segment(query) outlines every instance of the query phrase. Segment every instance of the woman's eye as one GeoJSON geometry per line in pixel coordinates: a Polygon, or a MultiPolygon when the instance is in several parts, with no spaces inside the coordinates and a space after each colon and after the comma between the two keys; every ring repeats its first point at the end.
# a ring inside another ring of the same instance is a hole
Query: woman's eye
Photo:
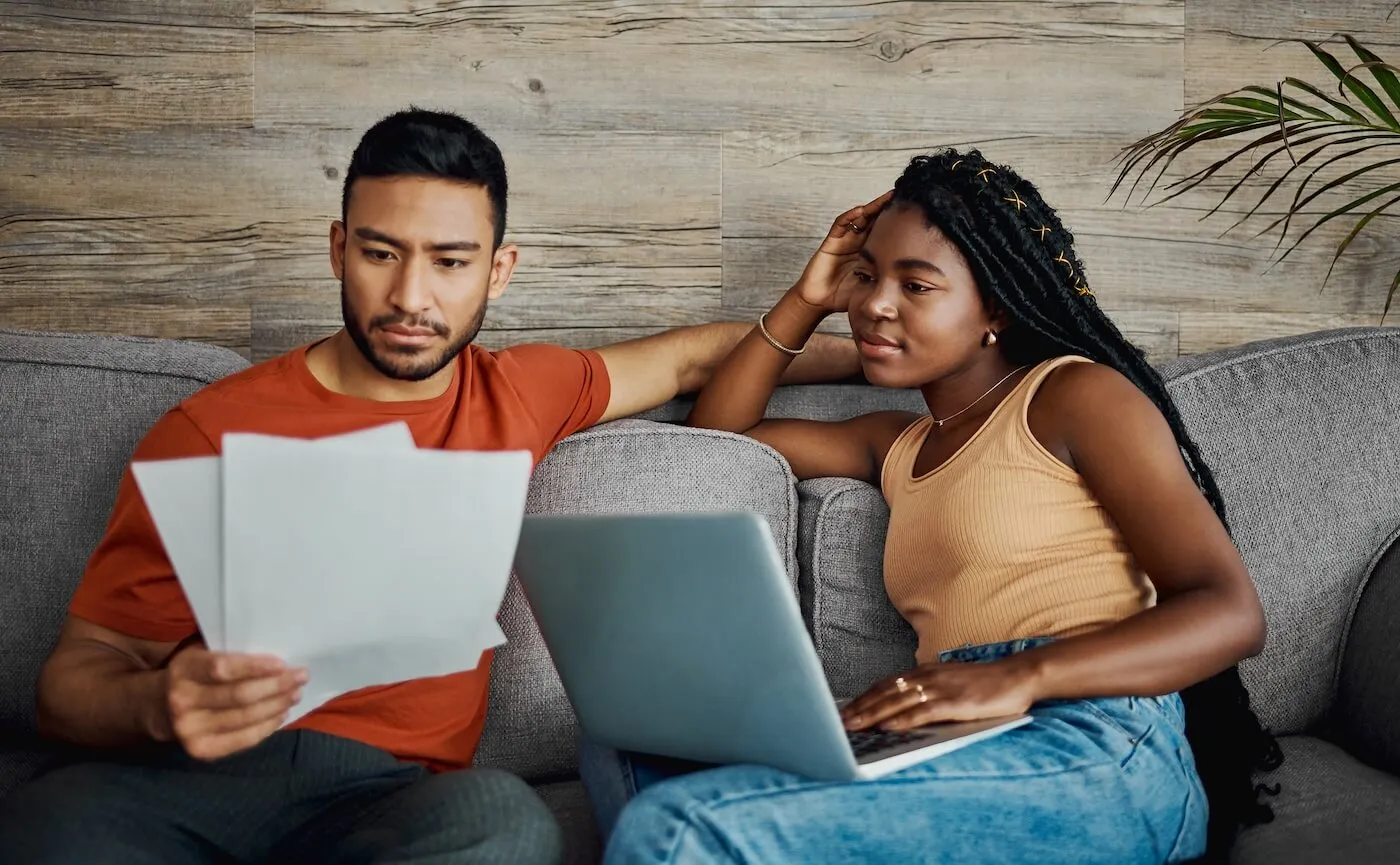
{"type": "Polygon", "coordinates": [[[863,283],[869,283],[874,281],[874,278],[870,274],[859,271],[855,271],[853,275],[858,282],[863,283]]]}
{"type": "Polygon", "coordinates": [[[912,293],[925,293],[933,290],[933,288],[926,285],[915,283],[906,283],[905,288],[912,293]]]}

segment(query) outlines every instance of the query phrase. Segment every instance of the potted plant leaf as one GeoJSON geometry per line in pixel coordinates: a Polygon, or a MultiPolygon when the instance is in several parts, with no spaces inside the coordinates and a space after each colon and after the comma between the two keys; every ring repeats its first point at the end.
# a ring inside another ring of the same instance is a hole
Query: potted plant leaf
{"type": "MultiPolygon", "coordinates": [[[[1274,218],[1258,234],[1278,231],[1277,249],[1293,238],[1278,260],[1282,261],[1319,229],[1341,218],[1352,226],[1335,250],[1327,277],[1351,244],[1376,219],[1400,204],[1400,185],[1386,171],[1400,164],[1400,69],[1384,61],[1349,34],[1342,36],[1357,60],[1345,64],[1322,44],[1306,40],[1287,40],[1305,45],[1330,76],[1324,86],[1288,76],[1271,87],[1252,85],[1218,96],[1186,112],[1173,124],[1128,146],[1120,155],[1121,168],[1108,197],[1132,180],[1127,199],[1141,186],[1144,197],[1160,186],[1174,160],[1193,149],[1226,148],[1218,159],[1187,176],[1160,187],[1165,195],[1153,204],[1160,204],[1202,187],[1216,177],[1236,179],[1205,217],[1217,213],[1243,191],[1262,193],[1225,234],[1263,212],[1274,218]],[[1274,211],[1263,211],[1267,203],[1274,202],[1274,211]]],[[[1400,282],[1399,271],[1390,284],[1382,319],[1386,318],[1400,282]]]]}

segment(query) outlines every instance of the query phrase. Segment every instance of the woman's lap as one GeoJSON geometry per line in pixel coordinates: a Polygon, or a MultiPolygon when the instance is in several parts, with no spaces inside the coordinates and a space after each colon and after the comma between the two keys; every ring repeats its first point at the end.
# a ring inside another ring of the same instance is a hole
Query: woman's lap
{"type": "MultiPolygon", "coordinates": [[[[640,791],[622,812],[608,846],[609,865],[638,862],[806,862],[885,861],[958,862],[1161,862],[1197,856],[1204,846],[1205,806],[1185,739],[1178,697],[1051,702],[1032,709],[1033,723],[882,779],[840,784],[812,781],[760,766],[726,766],[664,777],[688,767],[660,764],[641,757],[624,758],[611,769],[606,752],[592,748],[584,765],[592,794],[611,784],[614,796],[640,791]]],[[[600,820],[606,833],[608,803],[600,802],[600,820]]]]}

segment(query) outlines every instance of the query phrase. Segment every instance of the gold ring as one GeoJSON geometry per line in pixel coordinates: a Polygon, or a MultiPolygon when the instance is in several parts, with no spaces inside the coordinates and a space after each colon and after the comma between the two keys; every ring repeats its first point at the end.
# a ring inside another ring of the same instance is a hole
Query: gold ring
{"type": "Polygon", "coordinates": [[[851,232],[859,233],[861,230],[860,226],[854,222],[848,222],[847,225],[848,230],[853,231],[851,232]]]}

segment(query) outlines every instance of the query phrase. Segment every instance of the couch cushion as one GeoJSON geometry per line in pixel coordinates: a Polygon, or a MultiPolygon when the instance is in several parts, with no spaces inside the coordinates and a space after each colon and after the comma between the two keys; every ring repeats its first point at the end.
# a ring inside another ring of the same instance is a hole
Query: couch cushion
{"type": "Polygon", "coordinates": [[[1333,725],[1337,736],[1349,751],[1368,764],[1400,776],[1400,641],[1396,640],[1395,629],[1400,620],[1400,530],[1397,530],[1386,550],[1363,583],[1359,602],[1347,633],[1336,701],[1333,708],[1333,725]]]}
{"type": "MultiPolygon", "coordinates": [[[[624,420],[580,433],[564,441],[540,464],[533,479],[526,511],[533,513],[621,513],[735,510],[758,512],[766,517],[796,586],[795,544],[797,509],[792,477],[784,461],[773,450],[741,436],[639,420],[624,420]]],[[[509,642],[497,652],[490,693],[490,708],[476,762],[513,771],[534,782],[577,774],[575,718],[518,584],[512,579],[499,618],[509,642]]]]}
{"type": "Polygon", "coordinates": [[[1241,666],[1263,722],[1282,734],[1308,730],[1321,721],[1331,702],[1340,659],[1341,636],[1359,586],[1375,554],[1400,521],[1400,328],[1357,328],[1268,341],[1174,362],[1163,369],[1173,396],[1220,484],[1237,544],[1260,591],[1270,625],[1265,652],[1241,666]]]}
{"type": "Polygon", "coordinates": [[[1400,779],[1363,764],[1338,747],[1310,736],[1286,736],[1279,740],[1285,756],[1282,767],[1267,776],[1264,783],[1281,785],[1280,795],[1267,800],[1275,812],[1275,821],[1242,832],[1231,859],[1238,865],[1314,865],[1318,863],[1345,863],[1349,865],[1392,865],[1400,854],[1400,779]]]}
{"type": "Polygon", "coordinates": [[[71,594],[106,524],[120,475],[138,440],[164,411],[203,386],[247,366],[243,358],[226,349],[186,342],[0,330],[0,393],[4,394],[4,410],[0,415],[0,467],[6,482],[0,501],[0,706],[0,736],[32,730],[37,671],[53,646],[71,594]]]}
{"type": "Polygon", "coordinates": [[[884,589],[882,562],[889,512],[880,492],[869,484],[849,479],[827,478],[805,481],[798,485],[800,507],[799,548],[801,598],[803,611],[834,696],[841,698],[856,696],[878,678],[914,667],[917,640],[911,627],[892,605],[884,589]]]}
{"type": "Polygon", "coordinates": [[[560,823],[564,838],[565,852],[562,865],[593,865],[602,859],[602,844],[597,831],[591,807],[582,783],[578,779],[547,784],[536,787],[536,791],[560,823]]]}
{"type": "MultiPolygon", "coordinates": [[[[879,388],[862,384],[830,384],[820,385],[783,386],[776,389],[766,409],[766,416],[774,418],[800,418],[825,421],[836,421],[878,411],[901,410],[921,413],[927,410],[919,390],[879,388]]],[[[687,397],[674,400],[637,416],[645,419],[670,422],[683,421],[694,404],[693,398],[687,397]]]]}

